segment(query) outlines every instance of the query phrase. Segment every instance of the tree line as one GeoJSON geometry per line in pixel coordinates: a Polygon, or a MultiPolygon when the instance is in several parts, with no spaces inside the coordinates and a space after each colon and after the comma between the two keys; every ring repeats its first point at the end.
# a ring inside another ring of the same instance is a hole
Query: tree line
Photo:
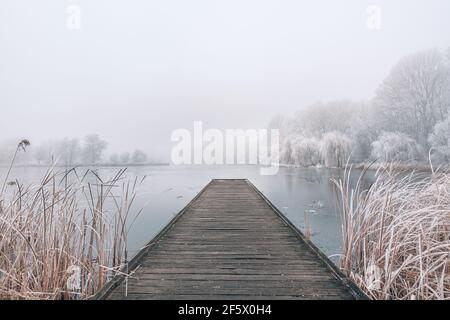
{"type": "MultiPolygon", "coordinates": [[[[149,158],[146,153],[141,150],[137,149],[132,152],[113,153],[108,157],[106,153],[108,145],[107,141],[102,139],[98,134],[89,134],[81,140],[77,138],[66,138],[58,140],[47,141],[37,145],[31,145],[30,152],[19,153],[18,163],[40,165],[63,165],[67,166],[82,165],[96,165],[100,164],[115,165],[121,165],[144,164],[149,163],[149,158]]],[[[15,145],[14,143],[5,142],[1,148],[0,159],[0,163],[4,164],[9,163],[12,152],[15,145]]]]}
{"type": "Polygon", "coordinates": [[[404,57],[395,65],[376,91],[375,97],[368,101],[360,102],[345,100],[314,104],[303,109],[290,118],[280,115],[273,118],[269,125],[270,128],[280,128],[281,140],[281,159],[282,163],[309,166],[320,164],[331,167],[343,167],[349,158],[352,162],[377,161],[393,161],[417,163],[427,161],[430,155],[433,162],[437,164],[450,164],[450,49],[445,52],[434,49],[419,52],[404,57]]]}

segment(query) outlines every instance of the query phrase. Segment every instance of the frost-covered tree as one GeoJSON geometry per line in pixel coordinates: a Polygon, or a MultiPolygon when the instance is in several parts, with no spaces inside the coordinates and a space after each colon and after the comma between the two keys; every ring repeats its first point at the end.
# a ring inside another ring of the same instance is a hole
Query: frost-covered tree
{"type": "Polygon", "coordinates": [[[423,159],[423,150],[421,146],[413,139],[407,135],[403,133],[397,132],[382,132],[376,141],[372,142],[372,157],[377,160],[386,162],[391,161],[404,161],[419,160],[423,159]]]}
{"type": "Polygon", "coordinates": [[[380,151],[381,159],[404,159],[405,161],[422,158],[423,150],[428,150],[432,142],[429,138],[436,124],[445,120],[450,113],[450,48],[446,54],[433,50],[421,52],[405,57],[394,67],[378,89],[376,97],[369,102],[353,102],[345,100],[317,103],[301,109],[293,118],[278,116],[273,118],[269,126],[282,129],[281,139],[282,143],[281,158],[283,163],[303,163],[305,159],[301,158],[303,148],[296,137],[324,139],[321,149],[322,161],[328,166],[342,166],[347,160],[346,150],[352,148],[350,160],[358,162],[367,160],[372,156],[373,142],[380,151]],[[394,151],[388,150],[389,146],[380,145],[382,139],[392,139],[394,151]],[[383,132],[397,132],[405,134],[396,136],[382,135],[383,132]],[[337,146],[344,147],[345,160],[342,159],[341,151],[337,146]],[[346,139],[336,141],[332,139],[343,137],[335,133],[343,134],[346,139]]]}
{"type": "Polygon", "coordinates": [[[447,119],[435,125],[434,129],[429,138],[429,142],[432,149],[432,160],[441,163],[445,163],[450,164],[450,115],[447,119]]]}
{"type": "Polygon", "coordinates": [[[131,157],[129,152],[124,152],[120,154],[120,163],[123,164],[128,164],[130,163],[130,159],[131,157]]]}
{"type": "Polygon", "coordinates": [[[289,135],[291,130],[290,128],[290,124],[291,120],[281,115],[275,115],[270,121],[268,127],[269,131],[271,129],[275,129],[279,130],[280,137],[280,141],[284,141],[289,135]]]}
{"type": "Polygon", "coordinates": [[[327,132],[338,131],[344,133],[348,133],[354,124],[355,120],[360,114],[362,110],[362,104],[353,102],[346,100],[340,100],[338,101],[332,101],[325,103],[317,103],[309,106],[298,112],[293,119],[293,134],[309,137],[320,137],[327,132]]]}
{"type": "Polygon", "coordinates": [[[116,153],[112,154],[110,156],[110,163],[113,164],[119,164],[120,160],[120,158],[118,154],[116,153]]]}
{"type": "Polygon", "coordinates": [[[132,162],[136,164],[139,164],[147,162],[148,157],[147,156],[143,151],[139,150],[135,150],[131,158],[132,158],[132,162]]]}
{"type": "Polygon", "coordinates": [[[96,134],[91,134],[85,137],[84,144],[82,152],[82,157],[84,164],[96,164],[100,162],[102,158],[104,152],[107,146],[107,141],[103,140],[96,134]]]}
{"type": "Polygon", "coordinates": [[[292,155],[293,154],[292,143],[293,138],[292,137],[288,137],[284,139],[283,143],[281,143],[280,158],[281,163],[286,164],[293,164],[293,160],[292,155]]]}
{"type": "Polygon", "coordinates": [[[371,152],[371,143],[377,139],[378,135],[377,129],[375,123],[373,122],[374,116],[374,112],[372,103],[366,103],[362,105],[361,109],[352,119],[352,123],[350,131],[348,135],[351,140],[353,145],[351,157],[351,161],[362,162],[370,158],[371,152]]]}
{"type": "Polygon", "coordinates": [[[80,154],[81,149],[79,141],[76,138],[72,139],[66,138],[56,143],[56,153],[60,163],[66,165],[72,165],[77,162],[80,154]]]}
{"type": "Polygon", "coordinates": [[[54,156],[54,150],[55,148],[53,143],[49,141],[46,141],[32,148],[32,156],[39,166],[40,165],[45,164],[47,165],[52,163],[52,159],[54,156]]]}
{"type": "Polygon", "coordinates": [[[345,165],[350,155],[351,151],[352,143],[350,139],[344,134],[336,131],[325,133],[321,141],[320,152],[323,163],[328,167],[341,167],[345,165]]]}
{"type": "Polygon", "coordinates": [[[32,148],[32,154],[34,161],[38,164],[49,164],[64,165],[68,166],[77,163],[80,158],[81,154],[81,147],[78,139],[74,138],[65,138],[61,140],[52,140],[46,141],[32,148]]]}
{"type": "Polygon", "coordinates": [[[33,156],[37,163],[39,165],[43,164],[48,158],[48,154],[46,149],[41,145],[32,149],[33,151],[33,156]]]}
{"type": "Polygon", "coordinates": [[[306,167],[311,166],[317,165],[320,161],[320,141],[314,138],[309,138],[301,137],[294,140],[292,144],[292,159],[295,164],[306,167]]]}
{"type": "Polygon", "coordinates": [[[402,59],[391,71],[389,75],[383,82],[377,92],[376,104],[378,112],[377,117],[379,126],[385,131],[399,131],[408,134],[425,147],[428,145],[427,138],[436,123],[444,120],[449,112],[450,104],[449,96],[450,86],[449,67],[443,55],[437,49],[413,54],[402,59]]]}

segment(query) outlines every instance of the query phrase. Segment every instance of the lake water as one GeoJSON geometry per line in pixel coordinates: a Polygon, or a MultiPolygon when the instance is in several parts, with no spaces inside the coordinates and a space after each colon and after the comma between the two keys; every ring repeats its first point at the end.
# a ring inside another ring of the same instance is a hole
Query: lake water
{"type": "MultiPolygon", "coordinates": [[[[135,211],[145,208],[131,229],[128,246],[131,254],[136,251],[158,233],[212,178],[247,178],[292,222],[303,231],[305,227],[305,209],[308,216],[309,224],[313,232],[312,241],[328,256],[340,253],[341,242],[339,214],[336,203],[337,199],[331,179],[341,176],[344,171],[336,169],[314,168],[295,168],[281,167],[277,175],[269,176],[261,176],[258,166],[138,166],[128,168],[126,174],[128,178],[148,176],[140,187],[134,206],[135,211]]],[[[14,179],[18,179],[21,184],[36,183],[41,180],[46,169],[35,167],[16,167],[10,176],[14,179]]],[[[96,169],[100,176],[108,178],[113,176],[120,169],[116,167],[105,167],[96,169]]],[[[352,174],[352,180],[356,180],[360,172],[355,169],[352,174]]],[[[0,177],[4,177],[6,169],[2,168],[0,172],[0,177]]],[[[368,183],[372,178],[370,174],[366,178],[368,183]]]]}

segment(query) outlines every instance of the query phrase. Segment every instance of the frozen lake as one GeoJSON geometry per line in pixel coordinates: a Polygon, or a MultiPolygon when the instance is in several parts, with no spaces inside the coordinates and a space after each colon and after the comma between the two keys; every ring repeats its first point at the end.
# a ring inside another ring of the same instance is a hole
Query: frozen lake
{"type": "MultiPolygon", "coordinates": [[[[341,241],[339,215],[336,204],[337,200],[331,178],[338,178],[344,171],[336,169],[314,168],[281,168],[276,176],[260,176],[259,166],[137,166],[128,168],[125,174],[127,178],[148,176],[140,188],[134,206],[136,212],[142,208],[145,208],[134,224],[130,233],[128,246],[131,255],[158,233],[170,220],[180,210],[213,178],[247,178],[282,212],[298,227],[304,232],[305,216],[305,210],[313,233],[312,240],[327,256],[339,253],[341,241]]],[[[10,180],[17,178],[21,184],[36,183],[41,180],[46,168],[34,167],[18,167],[13,169],[10,180]]],[[[110,178],[118,171],[120,167],[105,167],[96,169],[101,177],[110,178]]],[[[360,170],[354,170],[352,175],[354,180],[359,176],[360,170]]],[[[6,169],[0,168],[0,177],[4,177],[6,169]]],[[[79,168],[80,172],[84,172],[87,168],[79,168]]],[[[372,179],[370,173],[366,180],[372,179]]]]}

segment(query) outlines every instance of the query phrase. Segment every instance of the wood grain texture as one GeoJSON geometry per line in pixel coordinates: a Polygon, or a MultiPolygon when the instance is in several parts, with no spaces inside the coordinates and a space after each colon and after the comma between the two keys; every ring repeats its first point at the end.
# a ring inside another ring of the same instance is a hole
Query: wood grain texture
{"type": "Polygon", "coordinates": [[[318,255],[315,249],[288,223],[281,218],[263,196],[250,184],[245,180],[213,180],[202,192],[163,233],[140,257],[132,276],[122,280],[102,297],[109,299],[193,299],[197,300],[214,299],[349,299],[362,298],[348,284],[348,280],[333,269],[323,256],[318,255]]]}

